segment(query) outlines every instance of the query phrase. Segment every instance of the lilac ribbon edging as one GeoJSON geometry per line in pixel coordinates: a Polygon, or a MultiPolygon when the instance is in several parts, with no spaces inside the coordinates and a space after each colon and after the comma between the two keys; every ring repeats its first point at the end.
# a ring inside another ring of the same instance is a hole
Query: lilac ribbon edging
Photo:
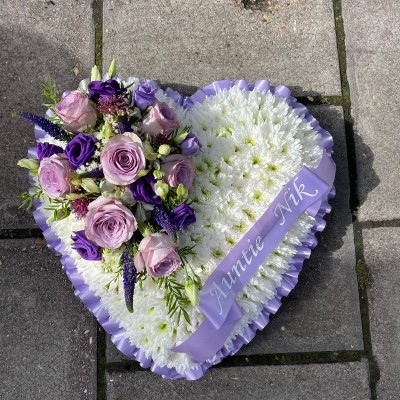
{"type": "MultiPolygon", "coordinates": [[[[46,240],[49,248],[61,254],[61,261],[63,268],[75,289],[75,294],[92,313],[111,338],[116,347],[128,358],[136,359],[143,368],[147,368],[167,379],[174,379],[185,378],[189,380],[195,380],[201,378],[208,368],[220,362],[226,357],[234,354],[253,339],[257,330],[261,330],[268,324],[270,315],[275,314],[281,305],[282,297],[287,296],[296,285],[305,259],[309,258],[312,249],[317,245],[316,232],[323,231],[325,226],[324,215],[332,210],[326,199],[321,205],[319,210],[315,216],[315,223],[310,232],[300,246],[297,247],[295,256],[291,260],[289,268],[281,277],[281,285],[277,290],[276,294],[262,309],[259,316],[245,328],[243,332],[235,337],[229,350],[223,347],[211,358],[203,362],[196,368],[179,373],[173,368],[156,365],[152,358],[146,356],[143,350],[131,344],[128,339],[126,330],[120,326],[118,322],[112,319],[108,311],[101,303],[101,298],[95,294],[85,282],[82,276],[78,271],[74,259],[68,256],[65,245],[52,231],[46,222],[46,218],[40,209],[41,204],[38,200],[34,206],[34,217],[46,240]]],[[[290,89],[280,85],[273,87],[267,80],[260,80],[251,85],[245,80],[237,81],[217,81],[199,90],[193,95],[189,97],[184,97],[171,89],[166,89],[166,94],[180,105],[187,109],[193,108],[194,104],[203,102],[207,96],[213,96],[222,90],[231,88],[235,86],[248,91],[256,90],[261,91],[268,91],[285,99],[290,107],[298,110],[303,119],[310,123],[311,127],[321,135],[320,147],[324,149],[327,155],[331,157],[333,146],[333,140],[330,134],[320,126],[318,122],[309,112],[307,108],[290,95],[290,89]]],[[[43,137],[46,133],[36,126],[35,131],[36,140],[43,137]]],[[[35,158],[35,151],[31,148],[28,153],[28,157],[35,158]]],[[[333,198],[335,194],[333,185],[327,198],[333,198]]]]}

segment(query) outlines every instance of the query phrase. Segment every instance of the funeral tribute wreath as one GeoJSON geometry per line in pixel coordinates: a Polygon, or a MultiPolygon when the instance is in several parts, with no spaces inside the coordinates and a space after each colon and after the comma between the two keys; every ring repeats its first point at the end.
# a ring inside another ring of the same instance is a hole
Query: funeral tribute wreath
{"type": "Polygon", "coordinates": [[[29,190],[21,195],[23,205],[33,209],[34,217],[50,248],[60,254],[63,268],[74,286],[76,294],[111,336],[114,343],[126,356],[138,360],[143,366],[169,379],[185,378],[191,380],[200,378],[208,368],[236,352],[268,324],[269,318],[280,307],[281,301],[296,285],[303,263],[317,243],[315,233],[324,229],[324,215],[331,211],[328,201],[334,194],[335,165],[332,159],[333,139],[283,85],[272,86],[265,79],[250,83],[244,80],[216,81],[186,98],[170,88],[164,90],[154,81],[135,78],[122,79],[116,76],[114,60],[103,78],[96,66],[92,70],[91,79],[83,80],[77,89],[60,95],[54,82],[49,81],[43,88],[47,109],[45,117],[22,112],[24,118],[35,124],[36,146],[29,149],[28,158],[19,161],[18,165],[29,169],[29,190]]]}

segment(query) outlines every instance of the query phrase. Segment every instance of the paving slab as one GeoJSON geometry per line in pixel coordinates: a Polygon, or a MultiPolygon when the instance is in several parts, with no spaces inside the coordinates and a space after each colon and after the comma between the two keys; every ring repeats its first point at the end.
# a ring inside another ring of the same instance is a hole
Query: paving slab
{"type": "Polygon", "coordinates": [[[30,240],[0,240],[0,284],[2,288],[0,292],[0,382],[0,399],[5,400],[51,400],[96,399],[96,324],[94,319],[74,295],[72,287],[61,268],[59,258],[53,255],[42,242],[30,240]]]}
{"type": "Polygon", "coordinates": [[[164,85],[169,85],[187,94],[196,88],[220,79],[269,79],[273,82],[293,86],[295,94],[337,95],[341,93],[332,2],[328,0],[299,0],[274,2],[276,7],[265,13],[244,8],[242,2],[230,0],[104,0],[104,59],[107,66],[113,57],[118,60],[120,73],[159,80],[164,85]]]}
{"type": "Polygon", "coordinates": [[[372,340],[373,354],[380,370],[380,378],[377,384],[377,400],[399,399],[400,383],[398,378],[400,374],[400,351],[399,347],[400,329],[400,294],[398,289],[400,284],[399,262],[400,254],[400,227],[398,228],[380,228],[363,231],[365,261],[369,272],[369,279],[368,294],[371,336],[372,340]]]}
{"type": "Polygon", "coordinates": [[[94,35],[90,0],[72,1],[51,1],[17,0],[2,2],[0,9],[0,52],[1,56],[0,93],[0,135],[2,139],[0,150],[2,165],[0,172],[1,189],[0,194],[0,229],[34,227],[34,221],[29,213],[18,209],[19,201],[15,197],[28,188],[26,171],[16,166],[18,160],[26,156],[28,147],[34,144],[33,126],[20,118],[12,117],[12,113],[28,111],[43,115],[46,110],[42,105],[41,86],[50,74],[63,90],[76,88],[80,80],[87,77],[94,62],[94,35]]]}
{"type": "MultiPolygon", "coordinates": [[[[310,106],[310,111],[333,136],[335,143],[335,158],[337,165],[336,189],[337,193],[336,198],[332,201],[333,211],[327,218],[327,228],[319,238],[319,244],[312,254],[311,259],[306,262],[298,285],[286,300],[281,308],[265,329],[256,336],[250,344],[242,348],[239,354],[268,354],[321,351],[356,350],[363,350],[363,341],[355,266],[355,255],[352,222],[349,205],[349,186],[343,116],[342,108],[334,106],[310,106]]],[[[116,362],[128,360],[115,347],[108,336],[107,345],[107,362],[116,362]]]]}
{"type": "Polygon", "coordinates": [[[348,364],[317,364],[288,366],[262,366],[213,369],[207,372],[204,378],[195,382],[190,382],[182,380],[174,381],[167,381],[149,372],[116,372],[107,374],[107,392],[109,400],[128,400],[135,398],[146,400],[156,399],[161,400],[188,400],[215,399],[219,398],[235,400],[240,399],[262,400],[275,398],[281,400],[331,400],[364,400],[369,398],[368,370],[366,361],[347,363],[348,364]]]}
{"type": "Polygon", "coordinates": [[[358,170],[358,187],[361,206],[359,213],[359,221],[396,219],[400,217],[400,208],[398,207],[397,194],[400,183],[400,148],[391,141],[397,140],[400,117],[398,105],[398,89],[400,82],[400,61],[399,57],[400,47],[400,9],[396,0],[384,0],[377,2],[365,0],[343,0],[342,4],[346,38],[347,70],[351,93],[352,113],[355,123],[357,164],[358,170]],[[366,144],[372,151],[372,161],[370,153],[363,151],[366,144]]]}

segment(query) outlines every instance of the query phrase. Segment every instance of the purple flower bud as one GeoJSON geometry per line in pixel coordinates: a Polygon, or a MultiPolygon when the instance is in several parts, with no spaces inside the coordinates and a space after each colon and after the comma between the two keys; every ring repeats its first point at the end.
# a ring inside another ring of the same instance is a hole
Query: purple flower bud
{"type": "Polygon", "coordinates": [[[76,169],[90,160],[96,149],[96,140],[93,135],[84,135],[83,133],[79,133],[68,143],[65,149],[65,153],[69,160],[73,168],[76,169]]]}
{"type": "Polygon", "coordinates": [[[43,143],[39,142],[37,145],[37,152],[38,160],[42,162],[42,159],[46,157],[50,157],[54,154],[58,154],[63,153],[63,149],[59,146],[48,143],[43,143]]]}
{"type": "Polygon", "coordinates": [[[187,204],[183,203],[176,207],[171,211],[170,216],[170,223],[178,230],[184,229],[196,221],[194,209],[187,204]]]}
{"type": "Polygon", "coordinates": [[[112,96],[118,96],[122,94],[126,91],[126,88],[121,88],[120,83],[115,80],[111,79],[104,82],[100,81],[93,81],[89,83],[88,88],[88,92],[89,98],[93,101],[97,102],[101,96],[107,97],[112,96]]]}
{"type": "Polygon", "coordinates": [[[197,153],[198,153],[202,146],[196,135],[190,132],[181,144],[181,151],[183,155],[191,156],[196,154],[197,153]]]}
{"type": "Polygon", "coordinates": [[[136,88],[133,97],[134,103],[139,109],[144,110],[148,107],[154,104],[156,100],[155,95],[159,87],[155,81],[151,80],[145,80],[136,88]]]}
{"type": "Polygon", "coordinates": [[[155,180],[154,176],[150,173],[146,175],[136,180],[136,181],[129,185],[129,189],[130,189],[135,200],[144,202],[150,204],[162,204],[161,198],[155,193],[154,188],[155,180]]]}
{"type": "Polygon", "coordinates": [[[85,234],[84,230],[80,231],[74,232],[74,236],[72,236],[73,243],[72,247],[76,250],[81,257],[86,260],[96,261],[100,261],[101,259],[99,247],[94,244],[88,240],[85,234]]]}

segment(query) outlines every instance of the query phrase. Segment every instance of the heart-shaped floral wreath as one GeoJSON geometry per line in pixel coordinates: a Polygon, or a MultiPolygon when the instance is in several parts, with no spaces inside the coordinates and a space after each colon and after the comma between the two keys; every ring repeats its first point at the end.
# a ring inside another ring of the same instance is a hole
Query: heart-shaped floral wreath
{"type": "Polygon", "coordinates": [[[74,286],[76,294],[96,317],[118,348],[128,357],[136,358],[142,366],[170,379],[198,379],[211,366],[237,351],[267,325],[270,314],[277,312],[282,300],[295,286],[303,263],[317,243],[315,233],[325,227],[324,215],[331,210],[327,200],[333,196],[334,163],[331,158],[333,142],[330,136],[284,86],[270,86],[269,81],[218,81],[185,98],[171,89],[162,90],[154,81],[131,78],[122,80],[115,76],[115,62],[103,78],[95,66],[90,80],[83,80],[76,91],[65,92],[60,99],[55,83],[50,82],[44,88],[44,95],[49,101],[46,119],[27,113],[21,114],[35,124],[36,145],[18,165],[30,169],[30,191],[22,194],[23,204],[34,209],[34,216],[50,247],[61,255],[63,267],[74,286]]]}

